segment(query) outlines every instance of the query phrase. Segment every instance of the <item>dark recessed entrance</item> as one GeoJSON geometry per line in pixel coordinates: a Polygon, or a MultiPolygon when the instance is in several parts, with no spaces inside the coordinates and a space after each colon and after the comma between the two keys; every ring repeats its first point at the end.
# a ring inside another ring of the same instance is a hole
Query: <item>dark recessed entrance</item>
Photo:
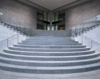
{"type": "Polygon", "coordinates": [[[59,11],[61,12],[55,12],[57,13],[52,12],[52,13],[39,10],[38,9],[37,16],[37,29],[40,30],[65,30],[65,12],[59,11]],[[52,27],[51,24],[49,23],[52,23],[52,27]],[[51,21],[52,21],[53,22],[51,22],[51,21]]]}

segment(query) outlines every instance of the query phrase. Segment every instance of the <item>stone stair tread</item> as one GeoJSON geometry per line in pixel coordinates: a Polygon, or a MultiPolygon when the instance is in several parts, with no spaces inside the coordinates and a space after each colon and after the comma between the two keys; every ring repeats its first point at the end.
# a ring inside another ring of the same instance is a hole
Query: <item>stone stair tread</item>
{"type": "Polygon", "coordinates": [[[90,55],[82,55],[76,56],[78,55],[74,56],[35,56],[29,55],[31,56],[25,55],[19,55],[11,54],[4,52],[2,53],[0,54],[2,54],[10,56],[14,56],[23,57],[34,57],[38,58],[36,57],[47,58],[64,58],[77,57],[81,57],[94,55],[98,54],[99,56],[99,53],[97,52],[90,55]]]}
{"type": "MultiPolygon", "coordinates": [[[[17,43],[20,45],[52,45],[51,43],[49,44],[45,44],[35,43],[31,44],[33,43],[17,43]]],[[[81,44],[65,44],[66,43],[63,44],[53,44],[56,45],[65,45],[64,44],[66,45],[83,45],[81,44]]]]}
{"type": "MultiPolygon", "coordinates": [[[[86,46],[84,45],[56,45],[53,44],[49,45],[22,45],[25,46],[86,46]]],[[[21,45],[19,44],[13,44],[16,45],[21,45]]]]}
{"type": "Polygon", "coordinates": [[[17,59],[7,58],[0,56],[0,59],[10,61],[15,61],[20,62],[24,62],[28,63],[26,62],[33,63],[74,63],[83,62],[96,60],[100,59],[99,57],[93,58],[91,59],[79,60],[66,61],[45,61],[33,60],[27,60],[17,59]]]}
{"type": "Polygon", "coordinates": [[[71,69],[76,70],[74,69],[78,70],[76,69],[89,68],[99,66],[100,68],[100,63],[93,64],[89,65],[80,66],[68,67],[37,67],[23,66],[15,65],[2,63],[0,61],[0,66],[6,67],[10,68],[8,67],[14,68],[25,69],[25,70],[29,69],[34,70],[32,69],[36,70],[40,69],[38,70],[73,70],[71,69]]]}
{"type": "Polygon", "coordinates": [[[50,47],[54,48],[52,47],[57,48],[64,48],[75,47],[79,47],[79,46],[83,48],[87,47],[84,45],[60,45],[62,46],[58,45],[23,45],[15,44],[12,46],[19,47],[28,47],[26,48],[33,47],[31,48],[38,47],[45,47],[52,48],[50,47]]]}
{"type": "MultiPolygon", "coordinates": [[[[80,79],[82,77],[83,78],[84,76],[84,79],[88,78],[87,77],[87,76],[91,76],[90,79],[93,79],[91,78],[96,77],[93,75],[99,75],[100,73],[100,71],[99,70],[95,70],[91,72],[85,72],[79,73],[81,72],[77,73],[79,72],[72,74],[74,73],[66,74],[53,74],[55,75],[51,74],[37,74],[33,73],[35,74],[31,73],[25,73],[19,72],[21,73],[17,72],[12,72],[8,71],[0,70],[1,73],[3,73],[10,75],[16,76],[16,74],[19,79],[21,76],[21,79],[25,78],[26,79],[34,79],[32,78],[37,79],[49,79],[47,78],[52,79],[70,79],[71,77],[71,79],[75,78],[80,79]]],[[[12,78],[13,79],[13,77],[10,77],[10,79],[12,78]]],[[[1,75],[2,75],[3,74],[1,74],[1,75]]],[[[97,78],[98,78],[98,77],[97,76],[97,78]]],[[[94,78],[94,79],[95,79],[96,78],[94,78]]]]}
{"type": "Polygon", "coordinates": [[[91,49],[92,50],[80,51],[73,51],[61,52],[56,51],[58,52],[43,52],[31,51],[23,51],[25,50],[21,51],[18,50],[14,51],[16,50],[5,48],[7,49],[3,49],[9,51],[19,52],[30,53],[36,53],[34,52],[39,53],[76,53],[74,52],[78,53],[82,52],[80,53],[90,51],[95,51],[91,49]]]}
{"type": "Polygon", "coordinates": [[[50,50],[55,49],[59,50],[64,49],[70,49],[68,50],[79,49],[79,50],[82,49],[91,49],[89,48],[59,48],[61,49],[57,48],[37,48],[39,47],[35,48],[31,48],[21,47],[17,47],[11,46],[8,48],[13,48],[26,49],[52,49],[50,50]]]}

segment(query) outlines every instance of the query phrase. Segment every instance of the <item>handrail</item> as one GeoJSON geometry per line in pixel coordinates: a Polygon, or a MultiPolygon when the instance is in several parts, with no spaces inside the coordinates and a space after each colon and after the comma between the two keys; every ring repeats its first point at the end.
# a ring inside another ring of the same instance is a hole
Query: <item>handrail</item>
{"type": "MultiPolygon", "coordinates": [[[[79,27],[75,26],[76,27],[72,28],[72,37],[74,38],[78,36],[82,36],[81,42],[82,44],[86,44],[88,47],[88,44],[90,48],[94,48],[95,50],[95,46],[96,47],[96,48],[100,46],[100,43],[99,43],[88,37],[84,35],[85,32],[91,30],[91,28],[94,28],[100,26],[100,21],[96,21],[98,22],[93,24],[90,23],[89,25],[85,25],[85,27],[79,25],[79,27]],[[86,39],[89,43],[89,44],[84,42],[86,39]],[[94,45],[98,45],[96,46],[94,45]]],[[[96,50],[98,50],[97,48],[96,50]]],[[[99,49],[99,51],[100,51],[100,50],[99,49]]]]}
{"type": "Polygon", "coordinates": [[[78,27],[74,26],[72,29],[72,35],[73,33],[72,37],[73,35],[76,36],[84,33],[84,31],[88,31],[85,29],[89,29],[88,30],[92,27],[92,28],[98,25],[100,25],[100,23],[96,23],[98,24],[94,24],[87,27],[83,27],[83,26],[78,27]],[[73,30],[73,28],[74,28],[74,29],[73,30]]]}
{"type": "Polygon", "coordinates": [[[97,42],[93,40],[88,37],[83,35],[86,39],[87,38],[92,41],[100,45],[100,43],[97,42]]]}
{"type": "Polygon", "coordinates": [[[9,26],[6,26],[14,29],[18,32],[19,31],[25,35],[29,35],[30,36],[29,34],[30,30],[28,33],[28,30],[32,29],[30,28],[22,27],[18,26],[10,25],[12,24],[4,23],[9,26]],[[23,30],[24,31],[21,30],[22,28],[23,30]],[[27,31],[25,31],[26,28],[27,31]],[[12,26],[14,27],[11,27],[12,26]]]}
{"type": "MultiPolygon", "coordinates": [[[[90,46],[91,45],[90,47],[93,48],[93,43],[95,43],[99,45],[100,45],[100,43],[97,42],[93,40],[88,37],[83,35],[83,37],[84,37],[90,40],[91,42],[90,46]]],[[[82,43],[84,43],[83,40],[84,42],[84,38],[82,38],[82,43]]]]}
{"type": "Polygon", "coordinates": [[[1,43],[13,37],[18,35],[19,34],[14,34],[16,35],[13,35],[1,41],[0,42],[1,43]]]}

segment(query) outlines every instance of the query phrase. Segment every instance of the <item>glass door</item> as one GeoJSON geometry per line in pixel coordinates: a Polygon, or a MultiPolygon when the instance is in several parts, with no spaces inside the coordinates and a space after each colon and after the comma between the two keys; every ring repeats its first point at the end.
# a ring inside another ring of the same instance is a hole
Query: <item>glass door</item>
{"type": "Polygon", "coordinates": [[[37,13],[37,29],[40,30],[65,30],[65,12],[56,12],[55,14],[53,11],[51,15],[50,12],[40,11],[40,9],[37,13]],[[52,22],[52,26],[50,26],[51,21],[50,23],[51,20],[52,22]],[[52,18],[51,19],[51,17],[52,17],[52,18]]]}

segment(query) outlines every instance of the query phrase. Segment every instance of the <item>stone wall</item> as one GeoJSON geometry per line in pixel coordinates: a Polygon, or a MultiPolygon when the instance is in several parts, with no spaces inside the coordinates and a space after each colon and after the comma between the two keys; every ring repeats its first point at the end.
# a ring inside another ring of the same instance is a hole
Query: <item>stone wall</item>
{"type": "Polygon", "coordinates": [[[68,29],[72,27],[73,25],[82,23],[82,22],[92,18],[100,14],[100,0],[91,0],[87,2],[76,6],[72,7],[68,9],[66,9],[66,18],[65,16],[66,20],[65,22],[66,28],[67,29],[68,29]]]}
{"type": "Polygon", "coordinates": [[[18,25],[26,27],[33,27],[31,28],[36,29],[37,23],[37,10],[34,8],[26,4],[19,2],[16,0],[0,0],[0,12],[4,13],[2,14],[4,15],[0,17],[2,21],[9,23],[11,23],[15,25],[18,25]]]}

